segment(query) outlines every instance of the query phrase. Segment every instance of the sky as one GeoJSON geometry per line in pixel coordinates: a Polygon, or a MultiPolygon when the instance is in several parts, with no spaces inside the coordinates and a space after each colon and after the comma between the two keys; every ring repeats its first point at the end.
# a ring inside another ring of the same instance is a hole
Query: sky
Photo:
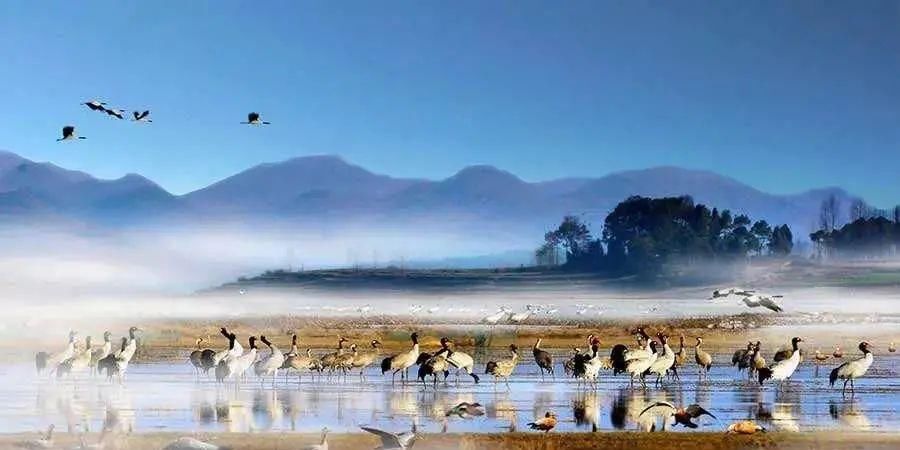
{"type": "Polygon", "coordinates": [[[313,154],[335,154],[376,172],[405,177],[444,178],[471,164],[492,164],[532,181],[574,176],[600,176],[614,171],[668,165],[714,170],[772,193],[790,193],[823,186],[841,186],[881,207],[900,202],[900,2],[764,1],[753,2],[533,1],[330,1],[54,2],[7,0],[0,2],[0,148],[108,179],[137,172],[180,195],[257,164],[313,154]],[[151,109],[153,124],[116,121],[79,105],[94,97],[128,110],[151,109]],[[56,143],[61,126],[74,124],[87,141],[56,143]],[[249,111],[258,111],[273,125],[259,128],[239,125],[249,111]]]}

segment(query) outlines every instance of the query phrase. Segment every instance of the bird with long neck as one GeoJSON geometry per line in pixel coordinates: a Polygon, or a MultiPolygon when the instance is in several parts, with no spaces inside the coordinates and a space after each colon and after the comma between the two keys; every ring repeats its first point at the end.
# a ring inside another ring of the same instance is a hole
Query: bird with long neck
{"type": "Polygon", "coordinates": [[[782,360],[769,367],[760,368],[757,371],[758,380],[761,386],[766,379],[770,379],[781,382],[791,377],[799,365],[800,359],[799,343],[803,341],[801,337],[794,337],[791,341],[793,351],[790,357],[782,360]]]}
{"type": "Polygon", "coordinates": [[[713,361],[711,355],[702,349],[702,343],[703,341],[701,337],[697,337],[695,347],[695,361],[698,366],[698,378],[703,377],[705,368],[706,376],[708,379],[708,373],[711,367],[713,361]]]}
{"type": "Polygon", "coordinates": [[[858,348],[863,352],[863,357],[843,364],[832,370],[829,377],[830,386],[833,386],[838,379],[844,380],[842,394],[845,393],[848,382],[850,383],[851,391],[851,395],[855,394],[854,379],[864,376],[873,363],[874,359],[869,343],[864,341],[859,344],[858,348]]]}

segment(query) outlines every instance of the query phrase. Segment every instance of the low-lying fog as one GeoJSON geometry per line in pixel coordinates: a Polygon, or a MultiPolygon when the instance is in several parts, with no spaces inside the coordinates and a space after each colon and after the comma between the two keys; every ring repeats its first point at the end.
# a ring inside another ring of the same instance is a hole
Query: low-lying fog
{"type": "MultiPolygon", "coordinates": [[[[245,292],[225,292],[215,295],[193,296],[194,292],[274,268],[306,268],[382,264],[388,261],[433,259],[505,252],[511,248],[527,248],[528,243],[512,238],[505,242],[499,235],[474,236],[449,232],[406,232],[402,230],[372,230],[306,231],[285,226],[268,228],[246,225],[220,225],[103,232],[73,228],[6,227],[0,235],[0,282],[5,289],[0,301],[5,311],[0,321],[0,338],[32,335],[52,325],[66,330],[82,321],[94,327],[97,319],[131,321],[170,317],[239,317],[281,314],[359,317],[366,314],[406,314],[427,320],[463,319],[474,322],[507,305],[512,312],[525,312],[525,304],[541,305],[531,320],[551,317],[581,319],[627,317],[668,317],[766,311],[747,308],[736,301],[709,303],[709,288],[673,289],[642,294],[582,285],[531,286],[508,289],[487,288],[462,292],[446,291],[424,294],[380,290],[343,293],[248,288],[245,292]]],[[[788,313],[845,313],[888,316],[900,313],[900,292],[896,289],[806,288],[773,291],[786,297],[780,300],[788,313]]]]}

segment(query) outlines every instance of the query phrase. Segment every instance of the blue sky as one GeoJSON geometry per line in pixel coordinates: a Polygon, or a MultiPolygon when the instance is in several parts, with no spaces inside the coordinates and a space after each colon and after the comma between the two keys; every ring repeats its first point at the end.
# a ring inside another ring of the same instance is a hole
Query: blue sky
{"type": "Polygon", "coordinates": [[[335,154],[375,171],[398,176],[445,177],[470,164],[494,164],[531,181],[568,176],[597,176],[618,170],[669,164],[715,170],[770,192],[789,192],[837,184],[886,207],[900,200],[900,1],[837,2],[605,2],[455,1],[375,2],[339,1],[45,2],[7,0],[0,3],[0,81],[5,99],[0,110],[0,148],[108,178],[137,171],[176,193],[184,193],[258,163],[311,154],[335,154]],[[147,126],[109,119],[78,104],[95,96],[127,109],[150,108],[155,122],[147,126]],[[55,143],[61,125],[74,124],[88,140],[75,143],[55,143]],[[262,129],[238,125],[248,111],[259,110],[273,125],[262,129]]]}

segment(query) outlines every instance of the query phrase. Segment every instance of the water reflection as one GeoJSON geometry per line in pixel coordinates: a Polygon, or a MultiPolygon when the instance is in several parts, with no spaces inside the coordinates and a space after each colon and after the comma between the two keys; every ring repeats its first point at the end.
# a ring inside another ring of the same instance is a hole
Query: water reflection
{"type": "Polygon", "coordinates": [[[874,429],[872,424],[860,405],[859,400],[854,399],[850,400],[839,400],[841,401],[831,400],[829,403],[829,416],[838,421],[845,426],[860,431],[870,431],[874,429]]]}

